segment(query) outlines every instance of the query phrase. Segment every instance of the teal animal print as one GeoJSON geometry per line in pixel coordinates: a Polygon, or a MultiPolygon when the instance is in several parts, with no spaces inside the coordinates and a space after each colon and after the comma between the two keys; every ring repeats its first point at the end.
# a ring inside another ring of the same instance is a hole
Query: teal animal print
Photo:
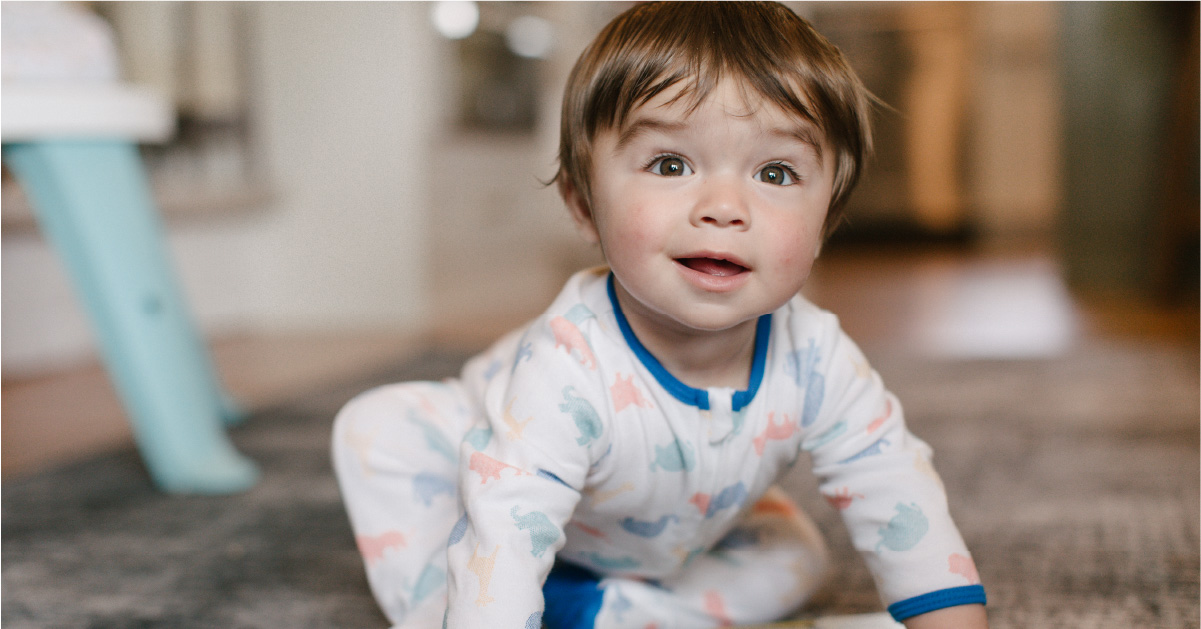
{"type": "Polygon", "coordinates": [[[446,572],[432,563],[427,564],[419,576],[416,585],[409,587],[406,583],[402,583],[402,587],[407,590],[412,598],[412,603],[415,605],[431,594],[437,591],[446,584],[446,572]]]}
{"type": "Polygon", "coordinates": [[[824,375],[816,370],[821,358],[817,348],[815,339],[810,339],[806,349],[792,352],[786,357],[785,372],[792,376],[798,387],[805,390],[805,397],[801,417],[801,427],[807,427],[816,420],[824,398],[824,375]]]}
{"type": "Polygon", "coordinates": [[[929,526],[928,520],[916,503],[904,504],[899,502],[895,507],[897,513],[886,526],[880,527],[879,532],[881,539],[876,549],[879,553],[882,547],[894,551],[907,551],[916,546],[927,533],[929,526]]]}
{"type": "Polygon", "coordinates": [[[588,319],[596,317],[594,313],[582,303],[577,303],[563,315],[565,319],[578,326],[588,319]]]}
{"type": "Polygon", "coordinates": [[[732,412],[732,429],[730,435],[733,436],[738,436],[741,432],[742,429],[745,424],[747,407],[745,407],[737,411],[732,412]]]}
{"type": "Polygon", "coordinates": [[[478,426],[478,425],[471,428],[464,437],[464,441],[473,447],[477,451],[483,450],[489,442],[493,434],[493,430],[490,425],[478,426]]]}
{"type": "Polygon", "coordinates": [[[676,439],[670,444],[663,446],[655,446],[655,459],[649,468],[653,471],[660,469],[670,472],[690,471],[695,467],[696,459],[693,447],[689,444],[676,439]]]}
{"type": "Polygon", "coordinates": [[[583,553],[584,559],[594,567],[605,570],[629,570],[637,568],[641,566],[640,562],[633,558],[629,557],[613,558],[604,556],[595,552],[583,553]]]}
{"type": "Polygon", "coordinates": [[[569,385],[563,389],[564,402],[558,405],[561,411],[572,415],[574,421],[581,434],[577,439],[577,444],[583,446],[600,437],[603,429],[600,418],[592,404],[587,400],[576,394],[574,387],[569,385]]]}
{"type": "Polygon", "coordinates": [[[631,517],[626,517],[621,523],[622,528],[628,532],[635,535],[646,538],[654,538],[659,536],[666,528],[669,523],[680,521],[677,516],[668,514],[661,517],[656,521],[641,521],[631,517]]]}
{"type": "Polygon", "coordinates": [[[422,430],[426,443],[430,450],[437,452],[453,463],[458,459],[454,446],[442,433],[439,429],[422,418],[415,411],[410,410],[408,419],[422,430]]]}
{"type": "Polygon", "coordinates": [[[555,543],[561,536],[559,529],[555,527],[544,513],[537,511],[531,511],[524,515],[519,515],[517,505],[511,509],[511,516],[519,529],[530,533],[532,547],[531,554],[535,557],[541,557],[551,545],[555,543]]]}
{"type": "Polygon", "coordinates": [[[847,425],[845,421],[841,421],[836,424],[809,442],[803,441],[801,446],[804,451],[812,451],[828,443],[843,434],[847,429],[847,425]]]}

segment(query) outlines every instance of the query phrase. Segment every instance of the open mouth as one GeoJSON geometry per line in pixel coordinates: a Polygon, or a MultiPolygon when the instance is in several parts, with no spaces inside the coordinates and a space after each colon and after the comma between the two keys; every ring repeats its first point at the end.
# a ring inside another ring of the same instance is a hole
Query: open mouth
{"type": "Polygon", "coordinates": [[[737,275],[750,270],[746,267],[729,260],[706,257],[691,257],[687,258],[678,258],[677,262],[686,267],[700,273],[718,277],[727,277],[737,275]]]}

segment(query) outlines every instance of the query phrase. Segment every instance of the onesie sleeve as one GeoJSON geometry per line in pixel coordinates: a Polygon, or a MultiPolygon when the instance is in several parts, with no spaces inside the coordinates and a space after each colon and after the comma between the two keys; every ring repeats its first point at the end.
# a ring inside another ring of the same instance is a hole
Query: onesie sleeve
{"type": "MultiPolygon", "coordinates": [[[[891,394],[855,344],[833,322],[826,340],[815,347],[812,360],[821,379],[821,406],[801,445],[810,452],[822,495],[841,514],[857,550],[864,556],[881,597],[897,621],[944,607],[984,602],[984,592],[970,555],[948,511],[944,487],[932,465],[930,447],[907,430],[900,402],[891,394]]],[[[817,391],[811,382],[806,407],[817,391]]]]}
{"type": "Polygon", "coordinates": [[[543,607],[542,586],[565,539],[564,529],[580,498],[594,452],[607,443],[605,424],[597,410],[606,408],[599,395],[596,360],[578,327],[566,319],[544,317],[530,326],[503,363],[494,362],[483,399],[485,423],[468,433],[461,446],[459,480],[464,514],[450,537],[448,549],[448,596],[447,627],[540,627],[543,607]]]}

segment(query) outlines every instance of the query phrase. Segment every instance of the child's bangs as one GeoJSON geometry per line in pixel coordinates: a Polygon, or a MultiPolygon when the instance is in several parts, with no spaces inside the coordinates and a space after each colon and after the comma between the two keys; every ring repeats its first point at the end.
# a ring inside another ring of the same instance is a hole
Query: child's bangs
{"type": "Polygon", "coordinates": [[[689,114],[705,101],[723,78],[733,80],[741,89],[748,104],[754,103],[757,97],[820,128],[824,128],[823,119],[807,103],[811,98],[809,92],[797,77],[778,77],[768,68],[748,63],[728,64],[704,58],[684,61],[669,60],[670,64],[653,74],[654,70],[650,67],[643,69],[651,79],[627,86],[623,89],[624,97],[613,103],[614,109],[606,115],[599,116],[597,122],[604,126],[623,127],[631,113],[665,91],[674,88],[679,89],[665,105],[683,104],[689,114]],[[607,126],[600,119],[607,121],[607,126]]]}
{"type": "Polygon", "coordinates": [[[607,58],[594,69],[593,79],[583,95],[585,132],[589,138],[607,128],[621,128],[633,111],[672,87],[679,89],[668,104],[685,103],[689,112],[701,105],[722,79],[735,80],[748,98],[755,95],[823,131],[833,144],[854,150],[859,130],[846,127],[847,117],[858,123],[854,85],[842,77],[847,72],[840,59],[831,54],[829,45],[785,7],[755,3],[713,6],[702,3],[665,3],[638,7],[629,21],[602,35],[596,47],[609,50],[607,58]],[[658,19],[641,22],[635,18],[638,11],[658,14],[658,19]]]}

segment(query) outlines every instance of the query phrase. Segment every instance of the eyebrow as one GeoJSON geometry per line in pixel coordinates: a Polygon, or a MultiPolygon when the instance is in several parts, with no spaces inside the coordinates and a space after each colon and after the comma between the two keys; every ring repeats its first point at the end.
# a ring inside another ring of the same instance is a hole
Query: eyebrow
{"type": "Polygon", "coordinates": [[[798,125],[785,128],[775,127],[768,130],[768,134],[774,136],[790,140],[795,140],[812,147],[821,162],[823,154],[819,133],[811,125],[798,125]]]}
{"type": "MultiPolygon", "coordinates": [[[[639,136],[653,132],[670,132],[679,131],[687,127],[686,123],[677,121],[673,122],[652,118],[640,118],[623,129],[619,135],[616,146],[619,151],[639,136]]],[[[799,142],[812,147],[820,161],[823,155],[822,144],[815,129],[808,125],[798,125],[787,127],[773,127],[767,131],[768,135],[799,142]]]]}
{"type": "Polygon", "coordinates": [[[687,124],[683,122],[670,122],[663,120],[651,118],[640,118],[623,129],[619,135],[617,142],[617,148],[622,149],[637,137],[654,131],[665,132],[679,131],[687,127],[687,124]]]}

